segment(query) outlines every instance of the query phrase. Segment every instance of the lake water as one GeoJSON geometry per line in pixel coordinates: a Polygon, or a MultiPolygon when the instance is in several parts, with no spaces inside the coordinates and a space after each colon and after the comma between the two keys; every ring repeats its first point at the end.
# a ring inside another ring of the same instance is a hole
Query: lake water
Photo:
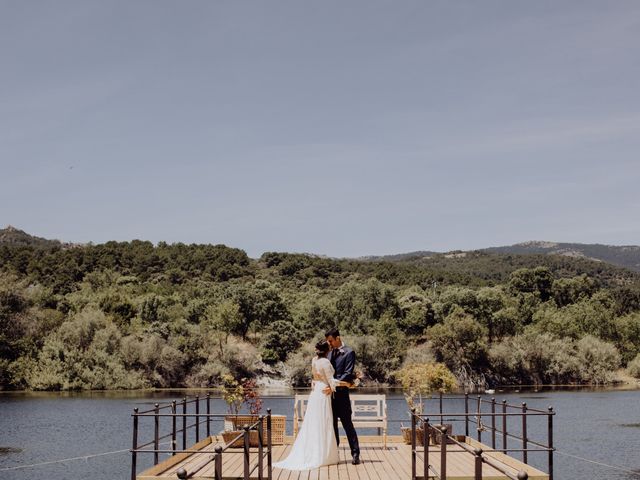
{"type": "MultiPolygon", "coordinates": [[[[185,392],[95,392],[72,394],[34,393],[0,393],[0,480],[24,480],[36,478],[51,480],[116,480],[128,479],[130,474],[130,453],[124,452],[90,458],[16,469],[10,468],[74,457],[125,450],[131,447],[131,413],[134,407],[149,409],[156,402],[162,403],[181,398],[185,392]]],[[[512,404],[526,402],[530,408],[545,409],[552,405],[557,413],[555,417],[554,442],[558,451],[554,457],[556,479],[640,479],[640,391],[582,390],[555,391],[534,392],[498,392],[494,395],[498,401],[505,399],[512,404]],[[618,470],[574,458],[574,456],[589,458],[594,461],[623,468],[618,470]]],[[[399,434],[400,420],[407,421],[406,404],[400,394],[387,392],[389,418],[396,421],[390,424],[390,434],[399,434]]],[[[265,408],[272,408],[273,413],[292,416],[293,401],[290,396],[264,396],[265,408]]],[[[529,438],[546,443],[546,418],[539,420],[531,420],[528,429],[529,438]]],[[[530,453],[530,463],[546,471],[546,453],[530,453]]],[[[224,413],[226,405],[218,398],[212,400],[212,412],[224,413]]],[[[141,428],[141,441],[151,439],[151,422],[141,428]]],[[[150,465],[152,458],[140,458],[140,468],[150,465]]],[[[454,433],[464,433],[464,425],[454,424],[454,433]]],[[[211,433],[216,433],[222,429],[221,422],[215,422],[211,433]]],[[[463,412],[463,403],[459,402],[455,409],[463,412]]],[[[516,421],[508,430],[517,432],[516,421]]],[[[483,441],[487,442],[491,436],[484,432],[483,441]]],[[[291,422],[286,428],[291,431],[291,422]]]]}

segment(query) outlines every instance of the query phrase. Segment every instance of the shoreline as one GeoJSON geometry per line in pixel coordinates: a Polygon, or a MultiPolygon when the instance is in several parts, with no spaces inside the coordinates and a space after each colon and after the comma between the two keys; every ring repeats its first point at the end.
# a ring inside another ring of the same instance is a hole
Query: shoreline
{"type": "MultiPolygon", "coordinates": [[[[173,392],[190,394],[211,393],[211,398],[221,398],[219,387],[205,388],[201,387],[195,388],[152,388],[127,390],[123,389],[97,390],[0,390],[0,395],[22,395],[27,394],[37,396],[72,396],[95,395],[139,396],[145,394],[164,393],[168,394],[173,392]]],[[[640,380],[634,379],[631,381],[623,381],[613,384],[602,385],[592,384],[585,385],[563,384],[533,385],[508,385],[496,386],[490,394],[507,393],[538,393],[548,391],[630,391],[640,390],[640,380]]],[[[298,392],[307,392],[309,388],[277,387],[264,387],[259,389],[262,397],[289,397],[298,392]]],[[[387,392],[402,395],[402,388],[395,386],[368,386],[364,385],[352,390],[353,395],[359,392],[387,392]]],[[[489,395],[484,391],[472,391],[469,395],[489,395]]],[[[462,390],[456,390],[449,394],[465,394],[462,390]]]]}

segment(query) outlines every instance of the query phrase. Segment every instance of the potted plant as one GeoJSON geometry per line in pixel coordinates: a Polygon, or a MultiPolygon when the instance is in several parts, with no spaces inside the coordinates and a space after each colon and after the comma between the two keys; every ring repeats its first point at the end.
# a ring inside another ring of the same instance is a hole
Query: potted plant
{"type": "MultiPolygon", "coordinates": [[[[262,411],[263,403],[259,393],[257,382],[253,379],[242,379],[238,381],[229,375],[223,376],[222,395],[229,407],[227,416],[225,418],[225,431],[223,435],[226,443],[241,433],[244,425],[251,425],[257,422],[262,411]],[[249,414],[240,413],[244,404],[249,414]]],[[[271,421],[272,445],[284,444],[286,416],[271,414],[271,421]]],[[[253,447],[258,445],[258,432],[253,430],[250,434],[250,443],[253,447]]],[[[267,443],[267,420],[266,417],[263,421],[263,444],[267,443]]],[[[233,446],[243,446],[237,442],[233,446]]]]}
{"type": "MultiPolygon", "coordinates": [[[[233,441],[232,447],[243,447],[243,442],[242,437],[234,441],[243,431],[242,426],[248,422],[242,423],[237,420],[241,417],[240,413],[242,406],[245,401],[244,390],[243,385],[232,376],[227,374],[222,376],[222,385],[220,388],[222,397],[227,404],[228,415],[225,418],[225,423],[224,430],[221,434],[226,444],[233,441]]],[[[250,443],[256,443],[257,445],[257,432],[250,432],[250,443]],[[251,437],[256,437],[253,442],[251,437]]]]}
{"type": "MultiPolygon", "coordinates": [[[[402,386],[405,399],[410,409],[415,411],[416,414],[422,415],[424,411],[424,406],[423,399],[428,395],[430,399],[431,392],[450,392],[457,384],[456,379],[443,363],[420,363],[405,365],[396,375],[402,386]]],[[[405,427],[401,425],[401,429],[405,443],[411,443],[411,427],[405,427]]],[[[417,443],[421,445],[424,441],[424,433],[422,425],[416,426],[417,438],[417,443]]],[[[451,427],[448,432],[451,433],[451,427]]]]}
{"type": "Polygon", "coordinates": [[[239,400],[238,408],[234,411],[232,415],[228,415],[225,420],[230,422],[235,429],[239,430],[245,425],[249,425],[255,423],[259,418],[262,408],[263,403],[258,391],[257,382],[253,379],[242,378],[239,382],[234,379],[235,385],[234,389],[235,395],[239,400]],[[248,414],[240,414],[241,407],[246,404],[248,410],[248,414]]]}

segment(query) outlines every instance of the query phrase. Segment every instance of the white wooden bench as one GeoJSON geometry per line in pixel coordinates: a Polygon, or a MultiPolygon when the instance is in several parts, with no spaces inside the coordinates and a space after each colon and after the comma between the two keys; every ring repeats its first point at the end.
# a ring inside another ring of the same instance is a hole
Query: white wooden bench
{"type": "MultiPolygon", "coordinates": [[[[387,430],[387,414],[386,395],[382,394],[352,394],[350,397],[352,412],[352,421],[355,427],[368,428],[378,428],[378,435],[382,434],[384,447],[386,450],[387,430]]],[[[294,436],[296,436],[304,417],[309,396],[296,394],[294,404],[294,436]]]]}

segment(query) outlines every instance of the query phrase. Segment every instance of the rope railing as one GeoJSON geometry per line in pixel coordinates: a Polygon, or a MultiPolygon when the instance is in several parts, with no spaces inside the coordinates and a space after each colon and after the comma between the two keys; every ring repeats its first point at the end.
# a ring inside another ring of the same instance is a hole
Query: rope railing
{"type": "Polygon", "coordinates": [[[417,421],[421,421],[423,425],[423,461],[424,479],[428,478],[428,472],[430,471],[441,480],[447,480],[447,453],[454,453],[446,448],[448,444],[454,444],[462,448],[455,453],[462,453],[474,455],[474,480],[482,480],[482,464],[485,463],[512,480],[528,480],[528,472],[521,470],[513,474],[513,467],[503,464],[497,460],[486,455],[482,449],[478,448],[474,448],[466,444],[460,442],[454,437],[447,434],[447,427],[445,426],[438,428],[429,424],[428,418],[416,415],[414,410],[412,414],[412,480],[416,480],[417,477],[416,473],[417,469],[415,463],[417,459],[416,429],[417,421]],[[432,432],[436,433],[440,438],[440,469],[438,472],[429,462],[429,440],[432,432]]]}
{"type": "Polygon", "coordinates": [[[201,460],[189,464],[189,472],[182,467],[175,473],[179,479],[190,479],[209,464],[214,463],[214,480],[222,480],[223,454],[239,453],[243,455],[243,479],[248,480],[257,469],[259,480],[265,479],[265,457],[266,459],[266,479],[271,480],[272,474],[272,424],[271,409],[267,409],[267,415],[261,415],[252,423],[243,426],[241,432],[223,446],[218,444],[213,450],[187,449],[187,440],[189,432],[194,436],[197,445],[200,440],[201,426],[205,425],[206,439],[211,436],[211,420],[228,418],[229,414],[210,413],[210,397],[208,393],[204,399],[196,395],[194,399],[183,398],[180,403],[182,412],[178,414],[178,403],[174,401],[167,405],[160,406],[157,402],[153,409],[140,412],[135,408],[133,414],[133,435],[131,453],[131,480],[136,480],[138,453],[154,454],[153,465],[159,465],[159,454],[186,454],[199,456],[201,460]],[[138,441],[141,421],[145,421],[153,418],[153,440],[141,444],[138,441]],[[258,452],[251,455],[250,438],[250,431],[257,431],[258,443],[258,452]],[[171,418],[170,432],[161,435],[160,420],[171,418]],[[171,438],[170,449],[160,448],[160,440],[171,438]],[[237,450],[228,450],[233,446],[242,440],[242,448],[237,450]],[[206,401],[206,413],[200,413],[201,401],[206,401]],[[180,433],[182,437],[182,448],[178,449],[177,440],[180,433]],[[195,412],[188,412],[188,405],[193,405],[195,412]],[[190,418],[196,418],[194,424],[186,421],[190,418]],[[181,418],[182,427],[177,426],[181,418]],[[172,413],[165,413],[168,407],[172,413]],[[266,422],[266,432],[263,430],[266,422]]]}
{"type": "Polygon", "coordinates": [[[438,407],[430,412],[430,416],[441,419],[438,428],[428,423],[427,415],[417,415],[414,410],[410,413],[412,421],[412,479],[415,480],[416,476],[418,453],[416,449],[416,429],[419,424],[423,425],[424,448],[423,461],[423,473],[426,479],[428,472],[435,472],[429,461],[429,438],[433,435],[441,435],[440,473],[435,476],[446,480],[446,445],[450,443],[459,446],[459,450],[449,449],[449,453],[459,453],[472,454],[477,457],[475,461],[476,479],[482,479],[482,464],[485,463],[500,471],[509,478],[516,480],[528,477],[526,472],[514,472],[498,463],[495,457],[488,456],[489,453],[521,452],[524,465],[528,463],[528,453],[533,452],[546,452],[550,480],[553,480],[553,417],[555,413],[551,407],[546,411],[528,407],[526,403],[519,405],[510,405],[504,400],[498,404],[495,398],[487,400],[479,396],[475,399],[472,409],[469,395],[459,396],[446,396],[440,394],[435,398],[438,402],[438,407]],[[454,436],[448,435],[444,423],[445,418],[450,422],[464,422],[465,436],[470,438],[470,424],[475,426],[477,441],[482,444],[482,435],[484,431],[490,435],[490,447],[480,450],[459,442],[454,436]],[[547,436],[546,443],[528,438],[528,417],[542,419],[547,418],[547,436]],[[446,412],[443,406],[444,400],[453,400],[464,401],[464,412],[446,412]],[[520,436],[508,431],[508,419],[521,419],[520,436]],[[507,439],[513,439],[521,443],[522,448],[509,448],[507,439]],[[498,434],[501,438],[501,448],[496,447],[498,434]],[[490,411],[483,411],[482,406],[490,406],[490,411]],[[496,424],[501,420],[502,426],[496,424]],[[512,410],[517,408],[518,412],[512,410]],[[499,406],[501,411],[497,411],[499,406]]]}

